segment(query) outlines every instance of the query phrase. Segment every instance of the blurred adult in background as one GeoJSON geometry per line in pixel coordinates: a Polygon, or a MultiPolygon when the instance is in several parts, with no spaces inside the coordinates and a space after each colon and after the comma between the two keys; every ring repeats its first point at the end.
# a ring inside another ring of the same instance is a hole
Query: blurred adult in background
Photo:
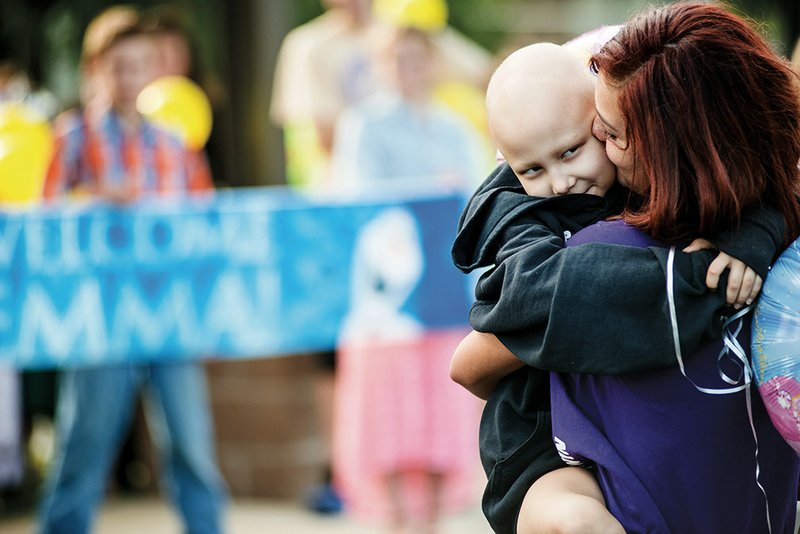
{"type": "Polygon", "coordinates": [[[329,185],[329,161],[336,122],[344,109],[357,104],[376,92],[381,81],[375,74],[373,53],[377,40],[395,25],[417,26],[428,31],[438,50],[435,70],[439,73],[438,82],[458,82],[483,91],[492,69],[492,55],[446,23],[447,7],[445,0],[377,0],[373,9],[373,0],[321,0],[325,11],[322,15],[290,31],[283,40],[276,65],[270,112],[270,121],[283,129],[287,163],[287,182],[292,185],[315,187],[329,185]]]}
{"type": "MultiPolygon", "coordinates": [[[[412,215],[401,209],[385,211],[365,226],[356,245],[353,273],[351,307],[342,332],[338,355],[334,428],[334,478],[348,510],[358,517],[382,520],[391,532],[436,533],[441,511],[471,503],[475,495],[479,402],[458,390],[448,379],[449,360],[462,330],[427,332],[422,324],[406,312],[405,303],[424,275],[421,239],[412,215]]],[[[476,141],[467,123],[431,99],[436,77],[436,50],[431,35],[416,28],[398,28],[387,32],[379,57],[384,90],[344,113],[335,132],[332,167],[334,187],[355,190],[387,190],[409,187],[421,192],[443,190],[468,191],[476,181],[474,175],[481,172],[476,141]]]]}
{"type": "Polygon", "coordinates": [[[287,183],[297,186],[317,186],[327,178],[327,163],[336,117],[343,107],[359,100],[373,91],[374,83],[369,65],[369,43],[375,23],[371,10],[371,0],[320,0],[325,10],[323,14],[289,31],[284,38],[277,58],[270,109],[270,121],[283,129],[287,168],[287,183]],[[332,62],[320,73],[313,72],[318,64],[326,59],[332,62]]]}
{"type": "MultiPolygon", "coordinates": [[[[220,533],[226,489],[216,467],[203,366],[191,361],[170,361],[145,364],[125,364],[65,369],[61,376],[56,418],[56,455],[49,473],[39,517],[39,531],[45,533],[90,531],[96,509],[102,500],[109,471],[131,419],[137,394],[143,390],[152,434],[161,453],[162,477],[165,489],[182,517],[186,533],[220,533]]],[[[136,98],[141,89],[159,75],[160,52],[154,34],[134,8],[117,6],[104,11],[89,24],[84,37],[82,61],[92,95],[83,114],[71,113],[58,123],[55,152],[45,183],[44,197],[55,200],[76,190],[117,204],[144,200],[148,194],[180,194],[211,189],[208,168],[200,168],[177,138],[147,122],[136,110],[136,98]]]]}
{"type": "MultiPolygon", "coordinates": [[[[370,93],[374,84],[368,63],[371,33],[374,23],[371,12],[371,0],[321,0],[325,12],[316,18],[291,30],[284,38],[277,58],[270,112],[270,120],[283,129],[287,176],[286,180],[290,185],[298,187],[321,188],[327,180],[329,152],[334,122],[343,102],[355,101],[370,93]],[[322,74],[314,72],[323,47],[330,63],[322,74]]],[[[325,457],[319,483],[308,492],[307,503],[312,510],[322,513],[335,513],[341,511],[341,501],[332,484],[329,453],[332,428],[332,406],[335,370],[335,355],[332,350],[313,355],[318,365],[316,380],[316,413],[325,447],[325,457]]]]}
{"type": "Polygon", "coordinates": [[[342,188],[397,185],[405,181],[424,181],[430,186],[448,186],[466,193],[477,183],[484,170],[481,165],[483,158],[475,135],[467,123],[444,106],[433,100],[433,89],[440,74],[435,70],[439,52],[431,36],[418,28],[394,28],[379,46],[377,71],[383,83],[383,88],[367,100],[345,110],[337,123],[331,169],[332,180],[336,189],[342,188]]]}
{"type": "MultiPolygon", "coordinates": [[[[270,121],[283,130],[286,165],[286,182],[293,186],[318,190],[332,187],[330,161],[336,124],[342,112],[376,93],[380,82],[375,73],[373,52],[378,38],[390,29],[390,21],[375,16],[372,0],[321,0],[324,14],[287,32],[281,46],[276,65],[270,111],[270,121]]],[[[443,74],[439,81],[458,81],[482,91],[493,66],[490,53],[446,24],[446,0],[422,0],[405,3],[413,9],[429,7],[438,15],[437,28],[431,37],[440,49],[435,70],[443,74]]],[[[323,435],[328,441],[332,431],[331,411],[336,363],[335,352],[325,352],[316,356],[320,370],[317,380],[317,410],[323,435]]],[[[334,512],[340,509],[339,499],[330,481],[330,468],[326,467],[322,483],[312,490],[308,500],[311,507],[323,512],[334,512]]],[[[395,15],[403,16],[410,13],[400,9],[395,15]]]]}

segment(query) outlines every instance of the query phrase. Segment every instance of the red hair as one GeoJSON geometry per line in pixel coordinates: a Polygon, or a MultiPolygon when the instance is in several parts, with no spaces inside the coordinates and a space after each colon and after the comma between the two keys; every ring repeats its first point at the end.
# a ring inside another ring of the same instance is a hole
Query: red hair
{"type": "Polygon", "coordinates": [[[800,234],[800,80],[787,61],[773,52],[765,40],[741,18],[714,4],[678,3],[652,9],[632,19],[591,60],[592,67],[610,85],[618,89],[618,105],[626,119],[626,137],[634,155],[634,173],[649,184],[641,205],[622,214],[625,219],[656,237],[669,241],[698,235],[713,236],[738,225],[744,211],[763,202],[777,208],[786,218],[786,243],[800,234]]]}

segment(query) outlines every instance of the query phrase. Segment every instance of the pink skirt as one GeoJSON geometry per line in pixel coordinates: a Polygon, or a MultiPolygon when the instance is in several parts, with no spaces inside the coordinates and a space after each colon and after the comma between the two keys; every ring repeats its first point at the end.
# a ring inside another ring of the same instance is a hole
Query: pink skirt
{"type": "Polygon", "coordinates": [[[383,519],[389,516],[390,502],[385,480],[388,474],[404,472],[406,504],[411,513],[424,511],[426,490],[422,473],[433,472],[442,475],[441,510],[454,511],[476,503],[484,483],[478,455],[478,427],[483,402],[449,379],[449,364],[453,351],[467,331],[458,329],[426,333],[408,340],[357,339],[349,341],[338,348],[333,447],[334,481],[345,502],[346,512],[367,519],[383,519]]]}

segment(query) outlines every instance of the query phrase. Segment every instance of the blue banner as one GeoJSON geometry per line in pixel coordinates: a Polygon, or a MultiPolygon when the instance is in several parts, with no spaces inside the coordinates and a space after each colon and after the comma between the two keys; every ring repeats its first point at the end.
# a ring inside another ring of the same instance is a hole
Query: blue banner
{"type": "Polygon", "coordinates": [[[207,198],[161,199],[126,207],[72,203],[0,214],[0,360],[24,369],[172,358],[225,357],[261,357],[334,348],[346,317],[361,312],[374,316],[375,307],[395,307],[428,330],[465,326],[471,293],[467,279],[451,265],[450,248],[464,197],[455,194],[417,195],[324,200],[305,197],[281,188],[221,191],[207,198]]]}

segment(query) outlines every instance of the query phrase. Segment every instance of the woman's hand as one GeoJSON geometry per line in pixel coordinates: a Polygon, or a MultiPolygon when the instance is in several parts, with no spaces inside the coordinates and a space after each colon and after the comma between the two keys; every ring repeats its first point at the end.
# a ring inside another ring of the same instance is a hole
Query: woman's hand
{"type": "MultiPolygon", "coordinates": [[[[726,290],[726,303],[738,309],[753,302],[760,291],[763,281],[758,274],[741,261],[721,251],[709,266],[706,279],[706,286],[713,290],[717,289],[720,276],[725,270],[729,269],[728,283],[726,290]]],[[[707,240],[700,238],[694,240],[690,245],[682,250],[687,253],[706,249],[714,249],[713,245],[707,240]]]]}
{"type": "Polygon", "coordinates": [[[472,331],[460,342],[453,355],[449,373],[452,380],[461,385],[477,397],[486,400],[500,379],[514,371],[523,367],[524,363],[513,355],[498,339],[494,334],[472,331]]]}

